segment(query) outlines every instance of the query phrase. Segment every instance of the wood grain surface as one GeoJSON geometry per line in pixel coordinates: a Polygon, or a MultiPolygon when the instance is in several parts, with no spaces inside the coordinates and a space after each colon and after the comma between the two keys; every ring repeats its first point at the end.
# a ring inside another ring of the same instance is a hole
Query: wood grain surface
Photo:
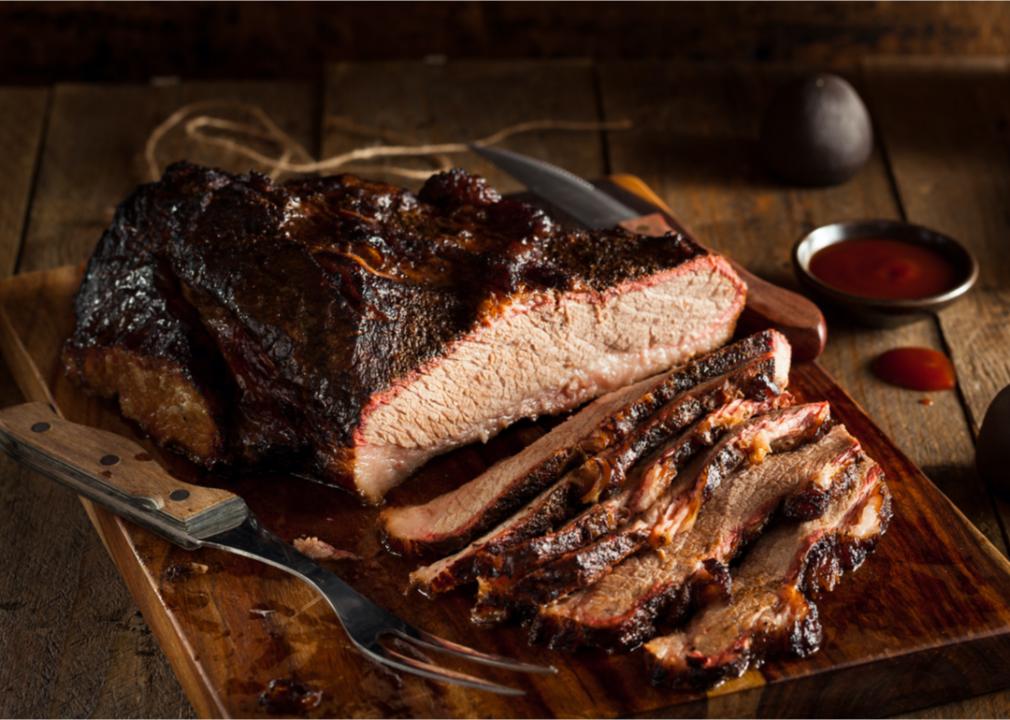
{"type": "MultiPolygon", "coordinates": [[[[79,502],[52,484],[42,484],[5,458],[1,458],[4,500],[0,514],[3,536],[18,562],[0,569],[0,624],[0,655],[23,659],[18,664],[0,663],[0,684],[11,689],[0,697],[0,716],[192,716],[193,709],[121,580],[79,502]]],[[[84,260],[112,215],[113,208],[133,186],[147,179],[142,154],[144,139],[157,123],[183,103],[209,98],[234,97],[260,104],[299,140],[311,143],[315,129],[313,96],[305,86],[252,83],[191,83],[184,86],[58,86],[51,91],[47,113],[37,113],[35,133],[44,134],[39,159],[21,163],[25,177],[9,176],[5,181],[4,202],[8,202],[7,183],[32,189],[33,199],[26,227],[25,211],[2,218],[17,230],[9,236],[14,257],[20,255],[19,271],[84,260]]],[[[3,384],[5,405],[21,401],[22,395],[10,380],[3,384]]],[[[194,160],[227,165],[227,156],[193,157],[194,160]]],[[[168,150],[177,160],[186,154],[170,141],[168,150]]],[[[30,138],[29,127],[17,131],[30,138]]]]}
{"type": "MultiPolygon", "coordinates": [[[[641,174],[704,241],[726,250],[768,279],[790,285],[787,248],[807,228],[830,220],[863,216],[908,217],[972,242],[985,271],[970,313],[967,302],[946,310],[939,323],[927,320],[893,333],[849,327],[843,318],[830,318],[830,337],[823,363],[884,429],[1001,549],[1005,549],[1003,522],[992,496],[974,476],[972,433],[990,396],[1010,375],[1005,354],[1005,256],[1007,145],[1005,63],[924,63],[874,62],[855,76],[878,125],[877,154],[855,180],[837,188],[800,191],[766,181],[752,154],[762,104],[783,73],[735,68],[698,68],[657,63],[595,66],[587,63],[493,63],[343,65],[332,68],[321,91],[282,84],[184,84],[167,87],[62,86],[29,102],[0,100],[0,144],[23,153],[6,178],[0,204],[0,257],[22,257],[21,270],[83,260],[125,192],[146,177],[139,150],[146,133],[169,112],[191,98],[239,95],[260,103],[312,151],[360,144],[326,126],[328,113],[420,137],[469,138],[518,119],[541,117],[634,117],[634,130],[601,134],[542,133],[507,143],[592,177],[614,169],[641,174]],[[867,363],[881,349],[911,343],[951,348],[965,395],[935,394],[931,406],[919,404],[921,395],[886,387],[869,374],[867,363]],[[24,205],[34,195],[27,228],[24,205]]],[[[192,712],[75,501],[0,458],[0,536],[20,562],[0,566],[0,655],[19,658],[18,664],[0,663],[0,687],[14,688],[0,697],[0,715],[180,715],[192,712]]],[[[932,715],[1005,715],[1010,709],[1007,693],[936,709],[932,715]]],[[[7,404],[21,400],[9,374],[1,373],[0,398],[7,404]]],[[[738,694],[725,712],[752,713],[759,707],[738,694]]],[[[474,449],[464,461],[479,464],[485,449],[474,449]]],[[[230,158],[190,158],[229,166],[230,158]]],[[[473,166],[475,159],[459,155],[458,163],[473,166]]],[[[920,705],[943,697],[920,698],[920,705]]]]}

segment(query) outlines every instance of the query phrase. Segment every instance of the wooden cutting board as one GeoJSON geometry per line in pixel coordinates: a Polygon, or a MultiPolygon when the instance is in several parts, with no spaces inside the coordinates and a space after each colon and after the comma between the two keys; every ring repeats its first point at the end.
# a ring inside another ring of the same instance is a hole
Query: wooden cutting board
{"type": "MultiPolygon", "coordinates": [[[[818,602],[826,632],[822,650],[809,659],[777,661],[706,694],[652,689],[638,654],[611,656],[594,652],[563,654],[528,646],[519,627],[480,630],[468,624],[469,595],[461,593],[430,601],[402,592],[413,564],[388,555],[378,546],[375,513],[341,491],[286,476],[257,476],[215,481],[239,492],[265,524],[287,540],[312,534],[355,556],[328,564],[365,594],[418,626],[475,647],[559,667],[556,677],[530,677],[490,671],[485,675],[527,690],[525,697],[507,698],[394,675],[362,660],[348,643],[337,622],[310,589],[279,571],[217,551],[185,552],[84,502],[88,513],[196,709],[203,716],[253,716],[271,714],[259,698],[271,680],[292,679],[323,693],[321,701],[306,716],[582,716],[683,715],[866,716],[892,713],[1010,687],[1010,564],[891,442],[821,367],[811,362],[793,369],[791,389],[806,400],[829,399],[835,413],[886,471],[895,501],[895,519],[875,554],[833,593],[818,602]]],[[[58,351],[72,324],[71,302],[82,269],[65,267],[18,276],[0,283],[0,348],[26,398],[51,401],[70,420],[138,437],[136,429],[121,419],[113,404],[87,397],[63,377],[58,351]]],[[[483,446],[469,446],[435,460],[390,497],[393,502],[421,501],[474,476],[489,464],[536,438],[548,424],[520,423],[483,446]]],[[[142,443],[183,479],[203,481],[191,466],[142,443]]]]}

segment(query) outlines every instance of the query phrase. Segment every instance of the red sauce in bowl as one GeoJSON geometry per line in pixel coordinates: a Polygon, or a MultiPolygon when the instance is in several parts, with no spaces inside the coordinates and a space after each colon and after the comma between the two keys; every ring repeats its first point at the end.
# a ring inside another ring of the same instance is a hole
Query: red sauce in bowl
{"type": "Polygon", "coordinates": [[[867,298],[891,300],[915,300],[937,295],[954,288],[959,283],[955,269],[942,254],[926,246],[888,238],[867,237],[844,240],[825,247],[814,254],[809,263],[809,272],[824,283],[840,291],[867,298]]]}
{"type": "Polygon", "coordinates": [[[953,389],[956,383],[956,376],[952,363],[943,353],[929,348],[915,347],[902,347],[885,352],[876,358],[872,366],[874,373],[883,380],[894,385],[920,391],[937,391],[953,389]]]}

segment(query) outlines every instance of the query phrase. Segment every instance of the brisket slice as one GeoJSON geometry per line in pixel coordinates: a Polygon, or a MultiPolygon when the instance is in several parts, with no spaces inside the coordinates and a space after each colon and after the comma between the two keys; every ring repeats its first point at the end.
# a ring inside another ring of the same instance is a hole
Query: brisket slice
{"type": "MultiPolygon", "coordinates": [[[[648,466],[648,460],[644,460],[634,469],[632,482],[620,492],[603,501],[592,504],[558,529],[529,539],[517,545],[502,547],[496,553],[482,549],[478,558],[478,569],[482,575],[519,577],[616,529],[646,507],[637,505],[649,497],[648,504],[662,491],[660,478],[656,475],[645,478],[640,466],[648,466]]],[[[792,404],[792,398],[787,392],[763,401],[744,399],[732,400],[697,422],[690,428],[665,444],[662,451],[664,455],[674,455],[682,465],[697,453],[710,446],[730,428],[752,417],[792,404]]]]}
{"type": "Polygon", "coordinates": [[[208,464],[232,457],[255,463],[277,456],[294,459],[325,481],[342,483],[374,502],[434,454],[492,435],[520,418],[567,410],[614,389],[625,387],[727,342],[745,299],[745,287],[727,262],[678,233],[655,239],[620,230],[578,231],[563,229],[534,207],[501,197],[480,179],[458,170],[433,176],[419,193],[346,175],[275,182],[259,174],[236,175],[178,163],[156,184],[142,187],[124,202],[90,262],[77,298],[78,324],[64,351],[69,375],[94,391],[119,396],[121,407],[159,442],[181,446],[193,458],[208,464]],[[217,399],[217,377],[225,377],[228,398],[217,399]],[[157,405],[151,398],[167,393],[170,401],[157,405]]]}
{"type": "Polygon", "coordinates": [[[831,590],[844,571],[852,571],[859,565],[886,529],[891,515],[890,496],[880,468],[871,461],[860,462],[856,482],[844,494],[833,496],[819,519],[797,524],[782,524],[761,537],[732,576],[733,602],[709,606],[696,615],[681,632],[653,639],[645,645],[646,658],[657,684],[708,687],[726,678],[740,675],[751,665],[759,664],[765,657],[781,654],[804,656],[817,650],[822,636],[816,606],[806,596],[819,590],[831,590]]]}
{"type": "MultiPolygon", "coordinates": [[[[768,341],[768,349],[725,373],[675,395],[655,413],[654,418],[625,429],[613,429],[617,424],[607,420],[609,428],[597,427],[592,436],[596,447],[604,445],[607,439],[625,437],[627,441],[619,446],[616,454],[604,452],[612,459],[608,466],[628,465],[662,441],[663,434],[655,432],[659,426],[668,432],[677,432],[708,411],[735,397],[768,398],[780,394],[780,384],[788,380],[789,346],[781,335],[773,332],[762,334],[768,341]]],[[[502,549],[549,530],[573,513],[589,488],[595,486],[599,478],[597,455],[563,476],[542,492],[518,512],[456,553],[433,564],[417,569],[411,576],[412,584],[429,593],[443,591],[473,579],[479,554],[498,555],[502,549]]],[[[465,495],[449,494],[452,502],[434,505],[442,513],[466,513],[471,506],[481,507],[481,499],[467,500],[465,495]]],[[[565,423],[537,441],[554,448],[570,439],[557,435],[569,423],[565,423]]],[[[434,526],[440,516],[432,511],[414,521],[434,526]]],[[[710,364],[705,358],[689,365],[685,370],[702,368],[710,364]]],[[[524,451],[491,469],[506,467],[523,455],[524,451]]],[[[386,529],[389,536],[394,534],[389,519],[397,510],[386,513],[386,529]]],[[[666,389],[680,373],[676,371],[660,384],[666,389]]],[[[401,534],[397,542],[400,547],[405,545],[401,534]]]]}
{"type": "Polygon", "coordinates": [[[619,473],[646,447],[656,442],[663,427],[683,422],[683,415],[694,408],[683,396],[693,388],[699,395],[719,391],[721,378],[727,377],[726,393],[735,392],[736,384],[753,392],[777,392],[779,385],[788,381],[789,349],[786,339],[773,330],[743,340],[666,373],[601,397],[512,457],[504,459],[465,484],[422,505],[385,508],[379,519],[388,545],[401,552],[433,551],[443,553],[456,550],[509,515],[512,511],[582,462],[586,465],[578,472],[584,486],[599,481],[597,464],[585,460],[614,446],[615,460],[608,475],[616,484],[619,473]]]}
{"type": "Polygon", "coordinates": [[[746,464],[764,462],[768,453],[785,452],[810,442],[820,434],[829,416],[828,403],[813,403],[774,411],[751,420],[732,430],[711,449],[678,474],[685,462],[682,443],[674,442],[643,468],[643,475],[662,475],[668,486],[656,502],[624,527],[582,547],[571,550],[549,563],[525,575],[514,578],[504,577],[482,582],[473,617],[478,623],[503,619],[510,607],[531,608],[591,585],[617,565],[652,541],[653,545],[672,545],[677,536],[691,530],[702,507],[718,490],[721,483],[746,464]]]}
{"type": "Polygon", "coordinates": [[[770,455],[762,462],[727,477],[703,508],[690,531],[676,536],[672,544],[661,548],[644,550],[624,561],[590,587],[541,607],[531,627],[531,638],[548,641],[552,647],[573,647],[583,645],[632,648],[654,635],[656,618],[661,615],[672,623],[686,612],[693,600],[727,590],[729,576],[727,567],[739,550],[758,535],[784,499],[809,482],[811,477],[821,473],[845,477],[845,471],[858,456],[851,453],[854,440],[842,426],[837,426],[820,440],[790,452],[770,455]]]}

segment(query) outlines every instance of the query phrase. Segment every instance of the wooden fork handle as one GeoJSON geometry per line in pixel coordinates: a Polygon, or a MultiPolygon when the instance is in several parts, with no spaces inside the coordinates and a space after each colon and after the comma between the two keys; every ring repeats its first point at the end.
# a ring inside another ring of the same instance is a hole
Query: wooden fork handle
{"type": "Polygon", "coordinates": [[[0,446],[15,459],[115,512],[132,520],[184,547],[197,547],[203,539],[238,525],[247,517],[248,511],[243,499],[225,490],[188,484],[173,477],[138,444],[120,435],[73,423],[57,416],[47,404],[36,402],[0,409],[0,446]]]}
{"type": "MultiPolygon", "coordinates": [[[[827,325],[822,312],[812,301],[802,295],[765,281],[730,259],[730,263],[748,287],[747,303],[739,322],[740,331],[751,332],[770,327],[776,328],[786,336],[792,346],[794,359],[798,362],[816,359],[823,351],[827,338],[827,325]]],[[[609,178],[612,183],[656,207],[660,211],[622,222],[622,227],[637,234],[660,235],[670,231],[687,232],[673,218],[668,206],[644,183],[636,177],[627,175],[616,175],[609,178]]]]}

